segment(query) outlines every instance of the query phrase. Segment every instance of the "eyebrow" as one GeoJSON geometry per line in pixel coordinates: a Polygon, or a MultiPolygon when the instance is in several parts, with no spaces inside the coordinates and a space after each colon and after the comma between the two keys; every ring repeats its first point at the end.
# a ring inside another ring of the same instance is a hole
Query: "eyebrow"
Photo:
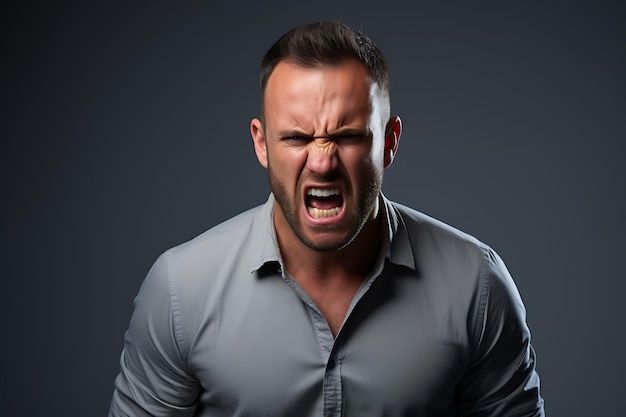
{"type": "Polygon", "coordinates": [[[319,137],[328,137],[330,138],[356,136],[354,137],[368,137],[371,133],[370,129],[366,128],[356,128],[347,127],[343,128],[340,128],[334,131],[329,132],[327,135],[322,136],[318,136],[314,134],[306,132],[303,130],[293,129],[273,132],[276,137],[283,138],[297,136],[310,138],[319,137]]]}
{"type": "Polygon", "coordinates": [[[347,127],[345,128],[341,128],[333,132],[329,132],[329,137],[355,136],[362,137],[366,137],[370,135],[370,129],[366,128],[355,128],[347,127]]]}
{"type": "Polygon", "coordinates": [[[306,138],[312,137],[312,135],[302,130],[294,129],[290,129],[288,130],[276,131],[272,131],[272,133],[275,137],[280,138],[297,137],[295,136],[302,137],[308,137],[306,138]]]}

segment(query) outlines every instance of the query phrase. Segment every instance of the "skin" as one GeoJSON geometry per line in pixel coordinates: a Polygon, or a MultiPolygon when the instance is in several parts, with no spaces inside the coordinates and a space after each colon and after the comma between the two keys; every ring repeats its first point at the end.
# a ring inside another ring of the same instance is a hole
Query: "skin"
{"type": "Polygon", "coordinates": [[[388,117],[388,100],[360,62],[351,60],[332,67],[305,68],[286,61],[279,62],[269,78],[264,95],[265,125],[258,119],[253,119],[250,127],[257,157],[261,165],[268,169],[271,188],[277,202],[274,212],[274,223],[282,258],[289,273],[300,283],[322,310],[335,335],[343,321],[352,297],[373,266],[382,242],[379,201],[384,169],[391,164],[396,153],[401,132],[401,122],[398,116],[388,117]],[[328,217],[316,218],[307,210],[307,191],[312,190],[339,190],[341,197],[339,206],[328,217]]]}

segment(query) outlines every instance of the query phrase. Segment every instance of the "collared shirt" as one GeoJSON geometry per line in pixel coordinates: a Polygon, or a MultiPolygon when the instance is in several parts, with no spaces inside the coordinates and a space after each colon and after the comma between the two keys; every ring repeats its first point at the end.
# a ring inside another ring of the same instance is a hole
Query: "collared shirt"
{"type": "Polygon", "coordinates": [[[376,266],[355,295],[341,329],[335,338],[319,309],[283,266],[272,220],[275,201],[271,194],[266,204],[240,214],[188,242],[163,253],[153,265],[139,291],[121,357],[121,371],[117,378],[109,416],[269,416],[273,417],[346,416],[544,416],[542,401],[523,303],[513,281],[499,256],[489,247],[470,236],[414,210],[382,198],[388,233],[376,266]]]}

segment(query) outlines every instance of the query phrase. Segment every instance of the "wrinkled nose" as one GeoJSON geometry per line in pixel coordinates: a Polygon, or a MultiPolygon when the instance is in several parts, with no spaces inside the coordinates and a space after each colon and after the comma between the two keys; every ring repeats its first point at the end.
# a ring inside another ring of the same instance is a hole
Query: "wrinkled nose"
{"type": "Polygon", "coordinates": [[[337,165],[337,147],[336,143],[325,138],[316,138],[308,144],[310,146],[307,158],[307,168],[312,172],[322,176],[326,175],[336,169],[337,165]]]}

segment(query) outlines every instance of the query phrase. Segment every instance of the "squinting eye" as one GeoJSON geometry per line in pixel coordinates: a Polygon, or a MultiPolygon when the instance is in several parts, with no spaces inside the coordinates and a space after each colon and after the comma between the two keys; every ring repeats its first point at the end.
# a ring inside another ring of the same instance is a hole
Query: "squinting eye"
{"type": "Polygon", "coordinates": [[[293,143],[301,143],[308,142],[308,140],[306,137],[298,136],[291,136],[287,137],[285,137],[281,140],[288,142],[293,143]]]}
{"type": "Polygon", "coordinates": [[[353,144],[361,142],[364,138],[363,136],[357,135],[346,135],[344,136],[340,136],[336,138],[335,139],[336,142],[343,144],[353,144]]]}

